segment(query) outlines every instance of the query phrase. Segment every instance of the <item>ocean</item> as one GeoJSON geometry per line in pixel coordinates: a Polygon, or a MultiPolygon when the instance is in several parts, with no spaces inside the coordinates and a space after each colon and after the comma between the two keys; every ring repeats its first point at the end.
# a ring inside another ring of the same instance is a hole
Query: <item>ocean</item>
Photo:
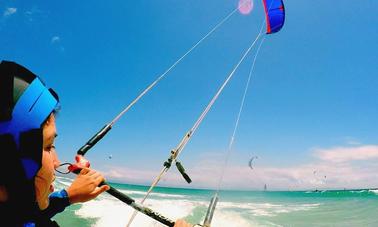
{"type": "MultiPolygon", "coordinates": [[[[212,222],[212,227],[241,227],[264,226],[372,226],[378,226],[378,190],[360,190],[306,191],[220,191],[219,199],[212,222]]],[[[63,212],[53,218],[63,227],[67,226],[84,227],[125,227],[134,209],[106,193],[102,193],[97,199],[81,204],[76,204],[69,207],[63,212]]],[[[193,224],[202,224],[211,198],[214,192],[212,190],[157,187],[146,201],[144,205],[173,220],[182,218],[193,224]]],[[[145,186],[112,183],[111,185],[139,202],[149,187],[145,186]]],[[[139,213],[131,226],[136,227],[154,227],[165,226],[143,214],[139,213]]],[[[58,177],[55,183],[56,190],[67,187],[72,180],[68,178],[58,177]]]]}

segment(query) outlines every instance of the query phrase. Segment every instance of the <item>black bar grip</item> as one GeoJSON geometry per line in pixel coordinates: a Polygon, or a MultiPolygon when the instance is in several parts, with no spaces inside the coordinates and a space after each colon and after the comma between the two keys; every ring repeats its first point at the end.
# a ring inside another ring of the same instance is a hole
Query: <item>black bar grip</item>
{"type": "Polygon", "coordinates": [[[185,173],[182,173],[182,175],[187,182],[188,183],[190,184],[192,181],[190,177],[185,173]]]}
{"type": "Polygon", "coordinates": [[[165,225],[170,227],[174,227],[175,223],[175,222],[150,209],[151,208],[141,206],[141,205],[135,203],[131,205],[134,209],[156,220],[165,225]]]}
{"type": "Polygon", "coordinates": [[[181,164],[181,163],[176,161],[176,166],[179,171],[187,182],[188,183],[190,184],[192,181],[188,175],[186,173],[184,168],[181,164]]]}
{"type": "Polygon", "coordinates": [[[80,148],[77,152],[77,154],[82,155],[84,156],[87,151],[91,148],[101,139],[109,132],[112,127],[112,125],[111,124],[107,124],[89,140],[88,140],[86,144],[80,148]]]}
{"type": "Polygon", "coordinates": [[[110,189],[106,191],[108,193],[125,203],[137,210],[154,219],[160,222],[161,223],[166,225],[170,227],[172,227],[176,224],[173,221],[156,212],[149,208],[135,203],[135,200],[119,191],[111,186],[105,182],[101,182],[99,186],[106,185],[110,186],[110,189]]]}

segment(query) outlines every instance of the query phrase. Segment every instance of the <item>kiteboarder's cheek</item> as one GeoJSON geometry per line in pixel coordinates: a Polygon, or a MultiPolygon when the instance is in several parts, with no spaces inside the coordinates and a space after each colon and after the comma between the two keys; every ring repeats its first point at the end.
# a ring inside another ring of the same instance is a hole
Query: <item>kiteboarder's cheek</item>
{"type": "Polygon", "coordinates": [[[56,130],[55,122],[55,118],[53,114],[51,114],[43,126],[43,146],[41,167],[37,174],[35,178],[35,182],[36,200],[38,202],[39,208],[43,210],[43,209],[47,208],[49,202],[48,197],[50,193],[54,191],[54,188],[52,184],[55,179],[55,169],[60,163],[57,157],[54,144],[55,139],[57,135],[56,130]]]}
{"type": "Polygon", "coordinates": [[[54,169],[54,157],[51,151],[44,150],[43,152],[42,159],[42,166],[40,170],[38,172],[35,179],[36,200],[38,203],[40,209],[42,210],[47,208],[49,203],[48,197],[50,193],[54,191],[54,188],[52,184],[55,178],[54,169]]]}

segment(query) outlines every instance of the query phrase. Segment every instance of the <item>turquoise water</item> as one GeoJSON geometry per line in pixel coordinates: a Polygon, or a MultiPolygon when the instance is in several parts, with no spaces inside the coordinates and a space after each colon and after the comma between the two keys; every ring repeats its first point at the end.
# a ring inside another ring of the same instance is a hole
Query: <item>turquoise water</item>
{"type": "MultiPolygon", "coordinates": [[[[247,192],[243,191],[222,191],[219,195],[219,200],[212,223],[212,227],[221,227],[225,226],[236,227],[263,226],[378,226],[378,190],[341,190],[339,191],[324,191],[320,192],[306,191],[298,191],[294,192],[286,191],[260,191],[247,192]]],[[[158,187],[145,203],[146,206],[172,219],[183,218],[192,223],[202,223],[210,200],[214,191],[206,190],[170,188],[158,187]]],[[[133,210],[125,204],[105,193],[97,199],[83,204],[71,206],[64,212],[54,217],[61,226],[94,226],[98,227],[107,226],[125,226],[133,210]]],[[[111,184],[116,188],[138,201],[142,198],[148,187],[123,184],[111,184]]],[[[143,214],[138,214],[132,226],[138,227],[151,226],[164,226],[143,214]]],[[[65,187],[72,180],[59,177],[56,184],[57,188],[65,187]]]]}

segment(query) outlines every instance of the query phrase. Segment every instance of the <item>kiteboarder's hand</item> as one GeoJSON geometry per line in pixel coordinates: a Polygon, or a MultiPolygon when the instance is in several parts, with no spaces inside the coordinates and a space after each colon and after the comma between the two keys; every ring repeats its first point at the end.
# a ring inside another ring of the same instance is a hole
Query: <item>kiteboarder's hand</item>
{"type": "Polygon", "coordinates": [[[72,204],[80,202],[85,202],[95,198],[100,194],[111,187],[107,185],[98,186],[101,182],[105,181],[103,175],[96,171],[92,169],[87,168],[83,168],[77,176],[71,185],[66,189],[69,199],[70,203],[72,204]]]}
{"type": "Polygon", "coordinates": [[[188,223],[185,221],[181,219],[177,219],[179,220],[176,220],[174,227],[192,227],[193,225],[188,223]]]}

